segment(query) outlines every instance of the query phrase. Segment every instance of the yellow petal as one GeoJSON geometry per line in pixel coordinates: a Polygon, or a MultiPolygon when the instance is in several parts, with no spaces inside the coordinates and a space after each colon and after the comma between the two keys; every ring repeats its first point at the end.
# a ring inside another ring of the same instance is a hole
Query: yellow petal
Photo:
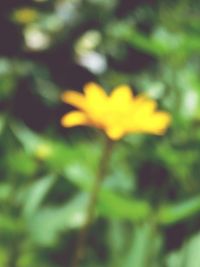
{"type": "Polygon", "coordinates": [[[136,97],[135,98],[133,104],[133,109],[135,109],[139,115],[140,112],[140,114],[142,113],[146,115],[147,114],[151,113],[156,109],[157,105],[156,101],[152,100],[153,99],[149,99],[144,95],[140,95],[136,97]]]}
{"type": "Polygon", "coordinates": [[[112,127],[113,126],[109,127],[109,128],[105,130],[108,137],[113,140],[118,140],[122,138],[124,134],[124,132],[122,128],[117,126],[112,127]]]}
{"type": "Polygon", "coordinates": [[[123,104],[130,102],[133,96],[132,91],[130,87],[126,85],[122,85],[117,87],[116,87],[111,94],[111,101],[117,103],[115,104],[125,103],[123,104]]]}
{"type": "Polygon", "coordinates": [[[67,114],[61,120],[62,125],[66,127],[71,127],[79,125],[89,125],[104,130],[110,139],[115,140],[122,138],[125,134],[132,133],[143,133],[156,134],[158,135],[163,134],[169,125],[171,120],[170,115],[166,112],[156,112],[155,110],[157,105],[155,101],[150,99],[143,94],[135,97],[133,95],[130,87],[126,85],[117,86],[109,97],[100,85],[90,82],[84,88],[84,95],[75,91],[69,91],[63,94],[62,97],[63,101],[80,109],[82,111],[74,111],[67,114]]]}
{"type": "Polygon", "coordinates": [[[135,105],[133,105],[134,112],[136,112],[136,114],[142,118],[145,116],[147,116],[154,112],[157,106],[157,105],[156,101],[150,99],[146,99],[142,101],[142,104],[141,101],[139,105],[139,102],[135,101],[135,105]]]}
{"type": "Polygon", "coordinates": [[[145,123],[144,121],[144,126],[142,127],[144,131],[144,132],[161,135],[165,132],[171,121],[171,116],[166,112],[155,112],[145,123]]]}
{"type": "Polygon", "coordinates": [[[86,97],[89,102],[93,102],[95,104],[99,103],[99,101],[104,100],[107,98],[107,95],[102,87],[97,84],[93,82],[89,82],[91,83],[87,83],[84,87],[84,90],[86,97]]]}
{"type": "Polygon", "coordinates": [[[85,105],[85,99],[84,95],[78,92],[74,91],[70,91],[72,90],[64,92],[61,96],[62,101],[78,108],[79,108],[83,109],[85,105]]]}
{"type": "Polygon", "coordinates": [[[67,127],[71,127],[81,125],[89,125],[89,121],[87,117],[84,113],[77,111],[74,111],[70,112],[66,114],[61,118],[61,122],[62,126],[67,127]]]}

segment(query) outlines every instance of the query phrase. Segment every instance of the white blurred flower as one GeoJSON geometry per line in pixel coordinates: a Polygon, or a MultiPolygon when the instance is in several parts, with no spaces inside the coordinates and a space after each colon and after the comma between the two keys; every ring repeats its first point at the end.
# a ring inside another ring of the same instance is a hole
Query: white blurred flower
{"type": "Polygon", "coordinates": [[[106,68],[107,68],[107,64],[106,59],[102,54],[92,51],[79,56],[77,59],[77,61],[80,65],[85,67],[93,73],[97,74],[101,74],[101,73],[105,72],[106,68]]]}
{"type": "Polygon", "coordinates": [[[26,47],[31,50],[42,50],[47,49],[50,43],[50,39],[48,35],[43,32],[39,29],[35,27],[27,27],[25,30],[24,34],[26,47]]]}

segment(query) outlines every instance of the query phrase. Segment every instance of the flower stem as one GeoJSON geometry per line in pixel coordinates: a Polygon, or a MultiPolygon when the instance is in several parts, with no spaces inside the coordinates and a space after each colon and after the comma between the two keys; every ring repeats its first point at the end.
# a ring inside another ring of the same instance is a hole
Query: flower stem
{"type": "Polygon", "coordinates": [[[86,213],[86,218],[85,223],[82,228],[79,235],[77,242],[77,245],[75,249],[75,253],[73,258],[71,267],[78,267],[80,262],[81,262],[85,254],[85,249],[87,241],[87,239],[90,227],[93,221],[95,214],[96,203],[97,203],[99,192],[101,188],[102,181],[103,181],[106,175],[111,154],[112,154],[112,150],[114,142],[108,138],[106,136],[106,143],[102,155],[97,173],[97,175],[93,185],[92,191],[90,195],[89,201],[86,213]]]}

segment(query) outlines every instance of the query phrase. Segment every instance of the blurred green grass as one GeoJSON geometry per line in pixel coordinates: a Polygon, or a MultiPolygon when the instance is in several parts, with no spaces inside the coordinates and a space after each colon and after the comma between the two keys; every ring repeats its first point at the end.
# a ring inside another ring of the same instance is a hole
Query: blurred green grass
{"type": "Polygon", "coordinates": [[[135,94],[144,92],[159,103],[159,107],[170,112],[173,119],[171,127],[165,136],[159,137],[140,135],[127,136],[116,145],[110,164],[109,172],[103,185],[96,210],[96,219],[90,232],[86,259],[81,266],[146,267],[200,267],[199,251],[200,171],[200,73],[200,27],[199,4],[194,0],[158,1],[125,1],[113,0],[107,1],[91,0],[31,1],[16,1],[12,4],[1,2],[0,7],[0,32],[1,36],[0,49],[0,191],[0,267],[60,267],[69,266],[78,232],[84,221],[87,202],[102,150],[103,136],[95,130],[82,128],[64,129],[60,126],[60,117],[71,108],[62,104],[60,98],[61,93],[68,88],[80,91],[85,83],[92,80],[102,84],[108,92],[116,85],[127,83],[132,87],[135,94]]]}

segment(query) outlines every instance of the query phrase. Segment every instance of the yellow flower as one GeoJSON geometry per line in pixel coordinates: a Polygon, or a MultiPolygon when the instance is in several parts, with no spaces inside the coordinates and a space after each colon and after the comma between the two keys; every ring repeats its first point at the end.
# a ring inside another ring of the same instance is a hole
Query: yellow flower
{"type": "Polygon", "coordinates": [[[111,140],[117,140],[130,133],[145,133],[159,135],[163,135],[170,123],[170,115],[166,112],[156,110],[157,105],[155,101],[150,99],[143,95],[134,96],[129,86],[125,85],[121,85],[115,88],[110,95],[106,94],[102,87],[95,83],[91,82],[84,86],[84,94],[74,91],[67,91],[63,93],[62,98],[64,102],[76,107],[79,111],[72,111],[64,115],[61,120],[61,124],[65,127],[70,127],[82,125],[92,126],[103,130],[111,140]]]}
{"type": "Polygon", "coordinates": [[[27,24],[33,22],[37,20],[39,16],[39,14],[37,10],[30,7],[26,7],[22,8],[15,10],[13,14],[12,13],[12,17],[14,20],[15,21],[22,24],[27,24]]]}

